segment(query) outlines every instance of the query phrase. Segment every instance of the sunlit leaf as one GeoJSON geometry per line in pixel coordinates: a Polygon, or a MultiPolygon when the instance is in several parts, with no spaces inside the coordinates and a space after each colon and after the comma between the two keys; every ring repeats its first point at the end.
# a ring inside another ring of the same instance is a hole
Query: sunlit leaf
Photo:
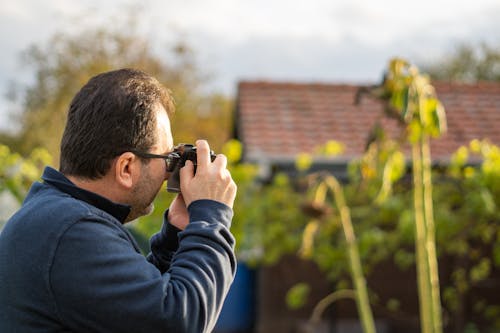
{"type": "Polygon", "coordinates": [[[311,289],[309,285],[305,283],[299,283],[295,285],[287,292],[286,297],[286,302],[289,308],[292,309],[297,309],[303,306],[306,302],[311,289]]]}
{"type": "Polygon", "coordinates": [[[451,163],[459,167],[463,166],[467,163],[469,155],[467,147],[463,146],[462,146],[456,150],[453,154],[451,158],[451,163]]]}
{"type": "Polygon", "coordinates": [[[233,139],[228,141],[227,141],[224,145],[222,149],[223,152],[226,156],[229,163],[234,163],[238,162],[241,158],[243,149],[240,141],[233,139]]]}
{"type": "Polygon", "coordinates": [[[325,145],[321,147],[321,153],[327,156],[335,156],[341,154],[344,150],[344,145],[340,142],[333,140],[329,140],[325,145]]]}
{"type": "Polygon", "coordinates": [[[477,139],[473,139],[470,143],[469,145],[470,149],[472,152],[477,154],[481,152],[481,149],[482,145],[481,141],[477,139]]]}
{"type": "Polygon", "coordinates": [[[319,224],[318,220],[311,220],[306,226],[303,232],[302,237],[302,245],[300,250],[299,251],[300,256],[303,258],[311,258],[312,254],[313,254],[314,238],[317,232],[318,232],[319,224]]]}
{"type": "Polygon", "coordinates": [[[407,127],[408,137],[408,141],[413,144],[417,143],[420,139],[422,136],[422,129],[421,125],[418,121],[414,120],[407,127]]]}
{"type": "Polygon", "coordinates": [[[302,154],[298,154],[295,161],[295,165],[296,169],[300,171],[304,171],[308,170],[311,166],[313,161],[311,155],[306,153],[300,153],[302,154]]]}
{"type": "Polygon", "coordinates": [[[481,261],[470,270],[470,278],[472,282],[478,282],[485,279],[489,276],[491,269],[491,261],[487,258],[483,258],[481,261]]]}

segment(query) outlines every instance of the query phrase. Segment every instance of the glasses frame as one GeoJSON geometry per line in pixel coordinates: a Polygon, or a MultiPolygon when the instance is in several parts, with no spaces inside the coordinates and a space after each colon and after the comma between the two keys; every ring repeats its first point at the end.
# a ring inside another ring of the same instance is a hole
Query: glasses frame
{"type": "Polygon", "coordinates": [[[173,172],[178,162],[181,158],[181,157],[178,153],[174,151],[167,154],[168,155],[163,155],[155,154],[139,151],[133,150],[129,150],[135,155],[136,155],[141,158],[151,159],[154,158],[159,158],[164,159],[166,167],[167,172],[173,172]]]}

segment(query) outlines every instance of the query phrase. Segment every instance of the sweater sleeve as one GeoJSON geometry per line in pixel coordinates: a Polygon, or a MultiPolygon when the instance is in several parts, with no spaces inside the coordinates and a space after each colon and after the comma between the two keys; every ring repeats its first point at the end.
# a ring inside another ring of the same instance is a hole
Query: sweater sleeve
{"type": "Polygon", "coordinates": [[[147,260],[157,267],[161,273],[165,273],[169,268],[172,259],[179,246],[178,234],[181,230],[169,223],[168,218],[168,209],[164,214],[164,219],[162,227],[160,231],[152,236],[150,240],[150,246],[151,252],[147,256],[147,260]]]}
{"type": "Polygon", "coordinates": [[[199,200],[189,206],[190,223],[185,230],[179,233],[179,246],[168,267],[164,273],[135,251],[128,238],[121,228],[102,221],[89,219],[73,224],[60,239],[49,273],[49,285],[57,307],[58,314],[65,328],[77,332],[210,332],[214,327],[225,297],[234,277],[236,266],[234,251],[234,239],[229,230],[232,213],[230,208],[214,201],[199,200]]]}

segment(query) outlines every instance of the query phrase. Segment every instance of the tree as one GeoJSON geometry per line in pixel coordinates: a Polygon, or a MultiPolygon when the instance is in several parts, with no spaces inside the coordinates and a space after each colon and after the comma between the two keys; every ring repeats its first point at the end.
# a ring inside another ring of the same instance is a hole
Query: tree
{"type": "Polygon", "coordinates": [[[74,94],[93,76],[101,72],[124,67],[134,67],[150,73],[171,90],[176,101],[177,112],[172,122],[175,136],[185,140],[193,140],[202,137],[214,142],[214,148],[220,148],[229,135],[231,101],[221,95],[205,95],[200,91],[208,76],[199,70],[193,51],[182,39],[167,48],[163,54],[157,55],[154,50],[152,42],[138,32],[136,14],[131,14],[121,21],[113,19],[114,27],[104,26],[77,29],[74,33],[56,33],[46,44],[30,46],[24,53],[24,62],[33,68],[35,75],[34,83],[26,87],[22,87],[10,95],[19,97],[17,102],[21,104],[23,111],[20,116],[21,128],[15,149],[26,155],[35,147],[45,147],[58,160],[59,144],[65,122],[67,109],[74,94]]]}
{"type": "Polygon", "coordinates": [[[460,44],[451,55],[445,56],[442,60],[430,65],[422,66],[423,70],[428,73],[434,80],[445,80],[471,83],[482,80],[487,81],[500,81],[500,47],[489,46],[488,44],[483,43],[478,46],[470,44],[460,44]]]}
{"type": "MultiPolygon", "coordinates": [[[[34,149],[29,156],[25,158],[16,153],[11,151],[7,145],[0,144],[0,195],[7,193],[20,205],[24,199],[33,181],[38,180],[40,176],[42,168],[47,164],[51,162],[51,157],[45,149],[34,149]]],[[[8,212],[7,215],[0,217],[0,232],[6,220],[11,213],[7,207],[2,207],[3,213],[8,212]]],[[[13,209],[18,208],[15,205],[13,209]]]]}

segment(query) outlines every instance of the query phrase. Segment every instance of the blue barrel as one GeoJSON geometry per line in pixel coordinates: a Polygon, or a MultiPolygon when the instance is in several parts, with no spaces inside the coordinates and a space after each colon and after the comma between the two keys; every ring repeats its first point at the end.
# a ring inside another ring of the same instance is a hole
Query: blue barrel
{"type": "Polygon", "coordinates": [[[251,269],[243,263],[238,263],[235,279],[230,289],[224,304],[219,318],[215,328],[214,333],[249,333],[253,330],[255,318],[255,270],[251,269]]]}

